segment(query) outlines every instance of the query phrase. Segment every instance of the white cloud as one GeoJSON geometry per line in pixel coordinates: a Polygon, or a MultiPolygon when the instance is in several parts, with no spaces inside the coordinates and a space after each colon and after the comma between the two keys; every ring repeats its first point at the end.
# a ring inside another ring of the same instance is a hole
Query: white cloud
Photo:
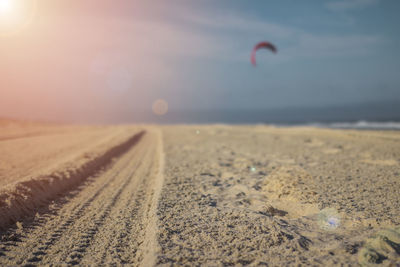
{"type": "Polygon", "coordinates": [[[353,9],[363,8],[374,5],[378,4],[380,0],[339,0],[341,1],[336,1],[330,2],[326,4],[327,8],[328,8],[335,11],[339,11],[353,9]]]}

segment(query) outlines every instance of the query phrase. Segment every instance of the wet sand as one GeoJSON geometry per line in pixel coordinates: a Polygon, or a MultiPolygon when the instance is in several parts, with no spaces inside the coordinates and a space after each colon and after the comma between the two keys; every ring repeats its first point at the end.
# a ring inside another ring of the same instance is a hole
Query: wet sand
{"type": "Polygon", "coordinates": [[[400,132],[333,130],[309,128],[277,128],[265,126],[198,125],[186,126],[80,126],[38,125],[11,126],[7,122],[0,122],[0,158],[1,223],[0,263],[4,265],[35,264],[102,265],[106,264],[155,265],[254,265],[282,266],[293,265],[349,265],[379,263],[386,265],[399,262],[400,226],[400,132]]]}

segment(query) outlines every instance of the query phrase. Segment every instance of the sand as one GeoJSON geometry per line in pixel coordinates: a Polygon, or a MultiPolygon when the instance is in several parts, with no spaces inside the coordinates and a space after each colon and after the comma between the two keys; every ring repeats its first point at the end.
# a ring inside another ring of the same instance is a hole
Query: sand
{"type": "Polygon", "coordinates": [[[107,166],[114,158],[127,150],[143,130],[138,127],[86,127],[25,123],[3,123],[0,126],[3,139],[0,139],[0,215],[0,229],[5,229],[10,225],[27,216],[35,214],[38,208],[56,198],[58,194],[62,194],[78,185],[97,171],[107,166]]]}
{"type": "MultiPolygon", "coordinates": [[[[281,266],[302,264],[307,265],[327,265],[346,264],[353,265],[358,262],[358,253],[369,237],[382,228],[398,226],[400,222],[400,134],[396,132],[369,132],[329,130],[306,128],[277,128],[261,126],[222,126],[164,127],[166,161],[165,184],[160,202],[160,241],[163,251],[158,263],[169,264],[236,265],[240,264],[281,266]]],[[[400,260],[393,256],[385,262],[400,260]]]]}
{"type": "Polygon", "coordinates": [[[159,265],[203,265],[210,266],[243,265],[293,266],[304,265],[364,265],[379,264],[386,266],[400,262],[400,132],[333,130],[310,128],[279,128],[264,126],[196,125],[188,126],[72,126],[0,122],[0,158],[1,224],[0,265],[45,264],[92,265],[124,264],[146,266],[159,265]]]}

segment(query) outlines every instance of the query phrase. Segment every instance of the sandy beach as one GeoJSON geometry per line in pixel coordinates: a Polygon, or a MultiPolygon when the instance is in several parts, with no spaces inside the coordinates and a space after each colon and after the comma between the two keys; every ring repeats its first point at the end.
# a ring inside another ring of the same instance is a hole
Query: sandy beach
{"type": "Polygon", "coordinates": [[[0,266],[369,266],[400,266],[400,51],[400,0],[248,1],[183,1],[121,1],[92,0],[78,1],[0,0],[0,266]]]}
{"type": "Polygon", "coordinates": [[[400,131],[363,131],[322,129],[307,127],[278,128],[269,126],[193,125],[157,126],[147,125],[89,126],[46,124],[0,120],[0,224],[1,230],[0,265],[108,265],[161,266],[182,265],[225,266],[229,265],[304,266],[360,265],[381,264],[386,267],[400,263],[400,131]]]}

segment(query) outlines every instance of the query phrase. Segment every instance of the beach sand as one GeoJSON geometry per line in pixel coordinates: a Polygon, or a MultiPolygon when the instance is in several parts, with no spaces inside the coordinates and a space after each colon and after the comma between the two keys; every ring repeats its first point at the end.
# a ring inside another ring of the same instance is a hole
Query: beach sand
{"type": "Polygon", "coordinates": [[[261,125],[245,126],[217,125],[135,126],[69,126],[0,121],[0,205],[1,225],[0,264],[5,265],[28,264],[126,264],[147,266],[152,265],[202,265],[211,266],[242,265],[295,266],[300,265],[366,265],[374,263],[386,265],[400,263],[400,132],[380,131],[331,130],[307,127],[279,128],[261,125]]]}
{"type": "MultiPolygon", "coordinates": [[[[165,184],[160,202],[161,229],[160,242],[163,248],[160,263],[197,264],[212,265],[263,264],[280,266],[301,264],[315,265],[357,264],[358,252],[363,246],[366,239],[382,228],[398,226],[400,222],[400,132],[380,132],[331,130],[307,128],[278,128],[262,126],[231,126],[221,125],[217,126],[164,127],[166,163],[165,184]]],[[[400,260],[393,255],[391,261],[400,260]]]]}

